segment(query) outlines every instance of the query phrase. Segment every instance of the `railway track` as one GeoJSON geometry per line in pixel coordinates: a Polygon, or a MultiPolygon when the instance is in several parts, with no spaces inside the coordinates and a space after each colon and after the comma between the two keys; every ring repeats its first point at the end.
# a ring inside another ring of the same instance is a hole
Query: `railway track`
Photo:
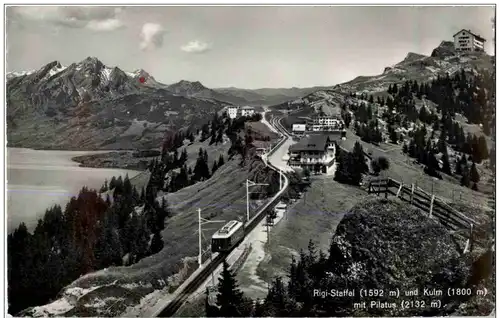
{"type": "MultiPolygon", "coordinates": [[[[210,275],[219,266],[222,264],[226,256],[230,254],[239,245],[235,245],[228,253],[218,253],[212,261],[204,268],[187,284],[178,288],[183,288],[170,302],[166,303],[151,316],[155,317],[167,317],[174,316],[175,314],[193,292],[195,292],[198,288],[210,275]]],[[[265,216],[268,210],[273,208],[275,204],[277,204],[288,187],[289,181],[287,177],[265,157],[265,164],[276,172],[280,173],[285,180],[283,187],[271,200],[258,210],[256,214],[245,226],[245,238],[265,216]]],[[[284,134],[284,138],[268,153],[271,154],[283,144],[287,140],[289,136],[287,133],[283,133],[282,127],[274,127],[284,134]]],[[[273,117],[272,125],[276,123],[273,117]]]]}

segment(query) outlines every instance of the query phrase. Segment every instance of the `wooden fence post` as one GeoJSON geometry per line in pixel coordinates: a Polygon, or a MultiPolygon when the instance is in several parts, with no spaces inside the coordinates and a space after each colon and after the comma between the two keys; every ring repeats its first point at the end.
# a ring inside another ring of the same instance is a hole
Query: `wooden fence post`
{"type": "Polygon", "coordinates": [[[401,183],[396,195],[397,199],[398,198],[401,192],[404,185],[402,184],[404,183],[401,183]]]}
{"type": "Polygon", "coordinates": [[[435,197],[436,196],[432,195],[430,205],[429,218],[433,217],[432,216],[433,205],[435,197]]]}
{"type": "Polygon", "coordinates": [[[385,199],[389,198],[388,197],[389,185],[389,179],[386,179],[386,186],[385,195],[385,199]]]}
{"type": "Polygon", "coordinates": [[[473,223],[471,223],[470,226],[470,235],[469,239],[470,245],[470,251],[472,254],[473,248],[473,223]]]}
{"type": "Polygon", "coordinates": [[[413,198],[415,187],[415,186],[412,182],[411,194],[410,199],[410,203],[413,204],[413,198]]]}
{"type": "Polygon", "coordinates": [[[465,247],[463,251],[463,254],[467,253],[469,248],[470,240],[469,238],[466,242],[465,247]]]}

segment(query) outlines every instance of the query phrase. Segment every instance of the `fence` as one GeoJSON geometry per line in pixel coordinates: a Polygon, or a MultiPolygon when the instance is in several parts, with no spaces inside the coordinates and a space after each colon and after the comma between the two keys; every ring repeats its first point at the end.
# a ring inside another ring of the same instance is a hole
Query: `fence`
{"type": "Polygon", "coordinates": [[[452,231],[456,231],[469,230],[469,238],[464,249],[464,253],[472,251],[473,235],[474,229],[479,223],[443,202],[432,195],[414,186],[414,184],[406,185],[391,178],[379,178],[381,179],[370,180],[367,185],[367,189],[368,193],[377,195],[384,194],[385,198],[390,194],[416,207],[421,210],[429,216],[435,218],[448,229],[452,231]]]}

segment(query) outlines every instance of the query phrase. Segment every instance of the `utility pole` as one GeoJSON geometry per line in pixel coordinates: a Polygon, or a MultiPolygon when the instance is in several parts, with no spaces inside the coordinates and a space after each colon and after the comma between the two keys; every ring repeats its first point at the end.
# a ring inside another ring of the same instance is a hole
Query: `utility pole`
{"type": "MultiPolygon", "coordinates": [[[[217,220],[213,221],[207,220],[201,217],[201,210],[199,207],[197,211],[198,213],[198,225],[199,241],[198,239],[199,247],[199,253],[198,258],[199,268],[201,268],[202,264],[202,253],[203,255],[202,248],[202,234],[203,236],[202,229],[202,224],[219,223],[224,223],[227,221],[221,220],[217,220]]],[[[211,260],[212,258],[212,252],[211,254],[211,260]]]]}
{"type": "MultiPolygon", "coordinates": [[[[266,217],[266,221],[267,237],[267,243],[269,244],[270,242],[270,237],[269,222],[270,224],[269,220],[270,222],[269,213],[266,217]]],[[[267,246],[269,247],[269,245],[267,246]]]]}
{"type": "Polygon", "coordinates": [[[256,183],[252,181],[247,179],[246,182],[246,197],[247,221],[248,222],[250,218],[249,217],[250,212],[249,203],[249,187],[254,186],[266,186],[270,184],[258,183],[256,183]]]}
{"type": "Polygon", "coordinates": [[[202,263],[202,242],[201,235],[202,237],[201,226],[201,210],[202,209],[198,208],[198,217],[199,223],[198,221],[199,243],[199,251],[198,260],[199,266],[201,269],[202,263]]]}

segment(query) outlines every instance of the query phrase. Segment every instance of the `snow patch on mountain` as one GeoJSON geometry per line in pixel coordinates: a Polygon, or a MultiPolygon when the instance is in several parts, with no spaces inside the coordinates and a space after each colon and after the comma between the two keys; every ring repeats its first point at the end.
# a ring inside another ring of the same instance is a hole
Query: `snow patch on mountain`
{"type": "Polygon", "coordinates": [[[24,76],[29,75],[37,71],[35,70],[32,70],[28,71],[16,71],[8,72],[6,75],[7,79],[13,78],[16,77],[24,76]]]}
{"type": "Polygon", "coordinates": [[[51,77],[63,71],[68,67],[64,66],[63,66],[59,64],[50,69],[50,70],[47,75],[47,77],[51,77]]]}
{"type": "Polygon", "coordinates": [[[110,76],[112,71],[112,69],[107,67],[104,67],[101,71],[101,77],[104,81],[108,81],[110,80],[110,76]]]}

